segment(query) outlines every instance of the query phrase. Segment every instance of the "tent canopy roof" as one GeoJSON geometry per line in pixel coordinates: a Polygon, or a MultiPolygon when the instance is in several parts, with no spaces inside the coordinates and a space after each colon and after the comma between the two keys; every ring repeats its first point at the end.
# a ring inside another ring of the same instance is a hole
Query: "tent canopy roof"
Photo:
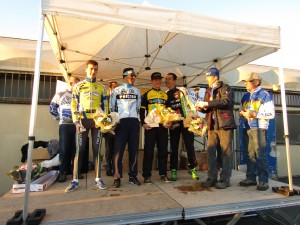
{"type": "Polygon", "coordinates": [[[99,77],[104,81],[117,80],[122,81],[122,70],[126,67],[133,67],[138,73],[137,85],[142,85],[150,81],[150,73],[158,71],[163,73],[172,72],[184,78],[187,85],[191,86],[199,83],[197,78],[202,76],[207,69],[214,66],[220,69],[224,73],[259,58],[274,52],[280,48],[280,27],[267,27],[241,23],[213,18],[192,13],[144,5],[138,5],[108,0],[42,0],[42,11],[46,16],[45,25],[51,44],[61,68],[65,76],[71,75],[84,76],[85,62],[90,59],[96,59],[99,64],[99,77]]]}

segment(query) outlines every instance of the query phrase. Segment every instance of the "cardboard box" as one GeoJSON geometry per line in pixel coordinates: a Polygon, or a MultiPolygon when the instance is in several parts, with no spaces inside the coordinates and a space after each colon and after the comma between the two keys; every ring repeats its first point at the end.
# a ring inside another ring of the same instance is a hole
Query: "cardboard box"
{"type": "Polygon", "coordinates": [[[49,156],[48,149],[46,148],[34,148],[32,151],[32,160],[36,161],[45,160],[49,160],[50,158],[50,154],[49,156]]]}
{"type": "MultiPolygon", "coordinates": [[[[59,171],[53,170],[48,172],[39,178],[31,182],[30,187],[30,191],[33,192],[38,192],[43,191],[47,188],[54,183],[59,175],[59,171]]],[[[25,184],[13,184],[12,193],[24,193],[25,191],[25,184]]]]}

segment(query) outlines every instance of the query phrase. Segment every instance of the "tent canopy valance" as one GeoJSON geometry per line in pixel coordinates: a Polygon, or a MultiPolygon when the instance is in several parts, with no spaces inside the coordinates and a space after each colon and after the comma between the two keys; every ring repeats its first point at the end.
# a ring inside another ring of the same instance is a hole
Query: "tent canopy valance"
{"type": "Polygon", "coordinates": [[[162,73],[172,72],[183,78],[186,85],[191,86],[199,83],[199,79],[209,67],[214,66],[220,69],[224,73],[259,58],[274,52],[280,48],[280,27],[260,26],[213,18],[192,13],[144,5],[140,5],[101,0],[66,0],[62,1],[56,0],[42,0],[42,13],[46,15],[45,26],[52,47],[65,77],[71,75],[84,76],[85,62],[89,59],[96,59],[99,64],[99,73],[98,77],[104,81],[109,81],[113,80],[122,81],[122,70],[126,67],[133,67],[138,73],[137,86],[142,86],[148,83],[152,72],[158,71],[162,73]]]}

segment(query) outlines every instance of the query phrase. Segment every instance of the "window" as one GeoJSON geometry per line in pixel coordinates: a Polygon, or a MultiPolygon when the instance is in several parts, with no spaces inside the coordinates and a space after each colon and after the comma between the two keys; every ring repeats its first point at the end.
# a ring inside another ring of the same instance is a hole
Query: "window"
{"type": "MultiPolygon", "coordinates": [[[[2,72],[0,75],[0,103],[24,104],[29,104],[31,103],[34,75],[29,73],[16,73],[2,72]]],[[[51,100],[55,93],[56,85],[56,80],[63,80],[63,76],[53,75],[40,75],[39,92],[39,101],[38,99],[39,104],[49,104],[51,100]]]]}
{"type": "MultiPolygon", "coordinates": [[[[288,122],[289,136],[289,143],[292,145],[300,145],[300,127],[298,122],[294,122],[296,121],[300,121],[300,112],[294,113],[295,112],[292,113],[288,112],[287,118],[288,122]]],[[[278,144],[285,144],[284,133],[283,114],[281,113],[276,113],[276,139],[278,144]]]]}

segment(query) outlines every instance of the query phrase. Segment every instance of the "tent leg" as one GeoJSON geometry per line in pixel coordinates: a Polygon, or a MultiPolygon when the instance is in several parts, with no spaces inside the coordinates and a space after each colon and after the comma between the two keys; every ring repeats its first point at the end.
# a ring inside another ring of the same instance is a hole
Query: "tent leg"
{"type": "Polygon", "coordinates": [[[35,70],[34,77],[33,90],[32,97],[31,110],[29,128],[29,142],[27,160],[27,164],[26,181],[24,198],[23,215],[23,224],[26,224],[26,222],[28,215],[29,196],[30,188],[31,177],[32,157],[32,151],[34,144],[35,137],[34,136],[34,132],[36,115],[38,99],[39,84],[40,78],[41,55],[42,51],[43,36],[44,30],[44,25],[45,15],[41,14],[40,23],[40,32],[39,37],[37,42],[37,46],[35,64],[35,70]]]}
{"type": "Polygon", "coordinates": [[[283,51],[279,50],[281,54],[281,64],[279,68],[280,78],[281,95],[282,107],[283,116],[284,128],[284,134],[286,146],[287,165],[288,172],[289,190],[292,191],[293,189],[292,173],[291,168],[290,154],[289,135],[288,129],[287,114],[286,100],[284,80],[284,76],[282,62],[282,52],[283,51]]]}

